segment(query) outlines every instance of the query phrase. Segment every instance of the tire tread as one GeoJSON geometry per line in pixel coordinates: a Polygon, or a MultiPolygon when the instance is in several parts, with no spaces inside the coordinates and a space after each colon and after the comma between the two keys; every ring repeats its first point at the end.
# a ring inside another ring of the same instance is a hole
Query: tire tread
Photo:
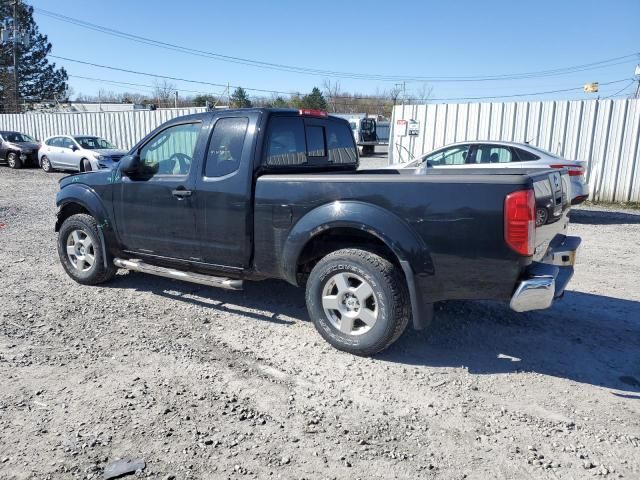
{"type": "MultiPolygon", "coordinates": [[[[59,237],[58,244],[59,255],[67,273],[77,282],[86,285],[95,285],[109,281],[117,272],[115,265],[107,263],[107,267],[104,266],[104,255],[107,255],[107,252],[103,251],[103,246],[101,242],[97,243],[100,250],[100,258],[94,274],[88,278],[79,278],[71,274],[67,268],[65,259],[66,253],[63,249],[62,245],[63,241],[59,237]]],[[[64,220],[61,231],[70,223],[75,222],[82,224],[92,230],[92,232],[99,241],[101,237],[96,220],[93,216],[83,213],[79,213],[71,216],[64,220]]]]}
{"type": "Polygon", "coordinates": [[[378,272],[383,278],[391,298],[391,308],[389,325],[380,339],[373,344],[365,348],[333,343],[319,327],[318,330],[324,338],[336,348],[361,356],[371,356],[384,350],[397,340],[405,330],[411,317],[411,311],[408,291],[404,277],[396,266],[385,258],[374,252],[357,248],[345,248],[333,252],[327,255],[317,263],[311,273],[309,280],[316,275],[329,263],[336,260],[347,260],[354,257],[378,272]]]}

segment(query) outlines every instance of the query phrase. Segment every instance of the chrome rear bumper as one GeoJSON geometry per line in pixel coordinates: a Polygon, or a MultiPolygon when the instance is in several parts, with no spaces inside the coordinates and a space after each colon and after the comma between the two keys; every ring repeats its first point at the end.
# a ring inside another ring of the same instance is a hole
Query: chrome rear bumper
{"type": "Polygon", "coordinates": [[[551,306],[555,295],[555,278],[552,276],[539,276],[527,280],[521,281],[518,287],[512,297],[510,303],[510,308],[517,312],[523,312],[533,310],[545,309],[551,306]]]}
{"type": "Polygon", "coordinates": [[[569,281],[573,275],[576,252],[581,242],[580,237],[565,236],[550,246],[546,254],[540,262],[534,262],[527,270],[525,278],[521,280],[512,296],[510,303],[511,309],[518,312],[545,309],[550,307],[554,299],[562,296],[569,281]]]}

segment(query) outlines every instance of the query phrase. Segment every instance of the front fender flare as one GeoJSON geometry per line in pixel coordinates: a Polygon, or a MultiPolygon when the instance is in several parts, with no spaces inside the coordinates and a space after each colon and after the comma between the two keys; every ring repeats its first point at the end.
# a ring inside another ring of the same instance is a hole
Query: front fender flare
{"type": "Polygon", "coordinates": [[[70,184],[61,189],[56,198],[56,204],[59,208],[54,231],[58,232],[62,223],[66,217],[59,214],[64,211],[65,206],[73,204],[79,205],[95,218],[97,225],[103,250],[107,254],[103,255],[105,268],[107,268],[110,260],[109,255],[111,249],[118,244],[115,232],[109,218],[106,208],[98,195],[93,189],[86,185],[82,184],[70,184]]]}
{"type": "MultiPolygon", "coordinates": [[[[59,209],[63,209],[65,205],[74,203],[80,205],[90,213],[96,220],[100,229],[107,228],[111,229],[110,219],[102,201],[96,192],[89,186],[82,184],[72,184],[65,187],[58,192],[56,199],[56,204],[59,209]]],[[[58,217],[55,230],[58,231],[60,226],[60,221],[58,217]]]]}

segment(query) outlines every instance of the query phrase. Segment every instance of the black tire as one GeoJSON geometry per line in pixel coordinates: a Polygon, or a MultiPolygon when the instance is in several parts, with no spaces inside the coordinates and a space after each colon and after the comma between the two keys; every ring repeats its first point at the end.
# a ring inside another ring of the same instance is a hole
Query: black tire
{"type": "Polygon", "coordinates": [[[536,227],[539,227],[544,225],[548,222],[549,216],[548,212],[546,208],[539,208],[537,209],[536,210],[536,227]]]}
{"type": "Polygon", "coordinates": [[[116,273],[117,269],[113,264],[107,253],[103,250],[101,239],[96,220],[91,216],[87,214],[78,214],[68,217],[63,223],[58,234],[58,249],[59,257],[63,267],[69,276],[77,282],[86,285],[96,285],[110,280],[116,273]],[[94,260],[91,266],[86,270],[82,271],[73,264],[67,252],[67,246],[70,237],[74,231],[82,231],[86,236],[90,238],[94,260]],[[104,256],[107,255],[107,267],[105,268],[104,256]]]}
{"type": "Polygon", "coordinates": [[[88,159],[84,158],[82,159],[81,160],[81,164],[80,171],[83,172],[88,172],[92,171],[92,167],[91,164],[88,159]]]}
{"type": "Polygon", "coordinates": [[[15,169],[19,169],[23,167],[22,161],[17,153],[13,152],[9,152],[7,156],[7,162],[9,167],[15,169]]]}
{"type": "Polygon", "coordinates": [[[337,349],[357,355],[366,356],[373,355],[384,350],[397,340],[406,328],[411,316],[410,302],[405,280],[399,268],[386,259],[374,253],[358,249],[342,249],[327,255],[318,262],[311,272],[306,285],[306,301],[309,314],[316,328],[325,340],[337,349]],[[344,274],[361,278],[372,289],[372,296],[369,300],[375,302],[377,318],[371,327],[364,325],[364,333],[346,334],[335,325],[335,318],[339,315],[332,316],[326,312],[323,303],[323,295],[327,289],[331,289],[335,278],[344,274]]]}
{"type": "Polygon", "coordinates": [[[45,173],[50,173],[54,171],[53,167],[52,167],[49,159],[45,156],[43,156],[40,161],[41,167],[45,173]]]}

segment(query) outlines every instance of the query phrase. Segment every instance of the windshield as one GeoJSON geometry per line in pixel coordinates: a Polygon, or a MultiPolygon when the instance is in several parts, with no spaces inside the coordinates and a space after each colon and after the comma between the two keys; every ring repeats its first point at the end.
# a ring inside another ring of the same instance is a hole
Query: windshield
{"type": "Polygon", "coordinates": [[[3,132],[2,135],[5,140],[11,142],[15,143],[30,142],[35,142],[35,140],[28,135],[16,132],[3,132]]]}
{"type": "Polygon", "coordinates": [[[74,137],[75,139],[82,148],[92,150],[108,149],[112,149],[117,148],[106,140],[98,137],[74,137]]]}

